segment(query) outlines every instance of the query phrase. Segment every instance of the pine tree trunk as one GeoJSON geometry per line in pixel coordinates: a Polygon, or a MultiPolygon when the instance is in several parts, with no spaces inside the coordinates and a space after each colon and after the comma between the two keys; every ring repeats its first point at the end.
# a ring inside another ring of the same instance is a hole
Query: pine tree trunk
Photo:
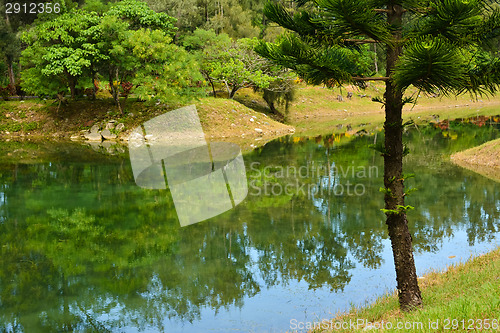
{"type": "MultiPolygon", "coordinates": [[[[404,211],[399,209],[404,203],[404,183],[402,172],[404,148],[402,138],[403,131],[402,120],[403,94],[402,90],[394,86],[392,80],[386,81],[385,106],[386,119],[384,124],[385,134],[384,173],[384,184],[387,191],[385,195],[385,209],[399,212],[388,213],[386,222],[392,247],[395,266],[398,294],[400,306],[403,311],[408,311],[423,304],[417,278],[413,254],[412,239],[408,227],[407,217],[404,211]]],[[[387,76],[389,76],[402,52],[401,47],[396,43],[394,47],[388,47],[387,54],[387,76]]],[[[389,6],[388,20],[391,25],[400,27],[403,11],[400,5],[389,6]]],[[[401,37],[400,29],[394,31],[394,40],[399,41],[401,37]]]]}

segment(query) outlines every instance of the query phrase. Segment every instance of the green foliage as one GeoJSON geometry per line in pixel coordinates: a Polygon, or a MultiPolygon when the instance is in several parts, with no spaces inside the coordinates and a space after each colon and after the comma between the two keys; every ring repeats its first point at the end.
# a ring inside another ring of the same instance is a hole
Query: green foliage
{"type": "Polygon", "coordinates": [[[0,125],[0,131],[18,132],[22,130],[22,124],[18,123],[5,123],[0,125]]]}
{"type": "Polygon", "coordinates": [[[262,28],[262,23],[257,21],[262,20],[262,10],[264,3],[268,0],[255,0],[251,1],[231,0],[220,0],[216,1],[204,0],[164,0],[160,1],[150,0],[146,0],[154,10],[168,13],[170,15],[176,17],[177,21],[176,25],[179,29],[180,37],[193,32],[197,29],[212,30],[219,34],[226,34],[234,38],[249,38],[256,37],[262,28]]]}
{"type": "MultiPolygon", "coordinates": [[[[348,83],[359,82],[355,79],[372,75],[362,55],[362,45],[370,39],[384,46],[388,49],[397,44],[403,46],[402,55],[393,71],[386,73],[386,77],[391,77],[398,88],[404,90],[412,84],[426,93],[439,90],[446,94],[458,94],[468,91],[474,94],[493,93],[500,82],[500,66],[497,57],[488,52],[492,41],[500,35],[500,11],[490,6],[488,2],[479,0],[449,0],[433,2],[423,1],[406,1],[402,3],[402,10],[407,10],[403,22],[396,22],[392,25],[387,23],[387,12],[383,9],[386,3],[367,0],[316,0],[301,2],[314,4],[294,13],[277,2],[267,4],[264,11],[269,19],[294,32],[273,43],[261,43],[257,48],[258,53],[284,66],[294,69],[310,83],[332,86],[348,83]],[[396,40],[392,34],[397,30],[402,34],[396,40]]],[[[386,103],[380,98],[374,101],[386,103]]]]}
{"type": "Polygon", "coordinates": [[[256,46],[256,52],[265,57],[273,60],[278,64],[292,69],[304,78],[308,83],[315,84],[324,84],[330,87],[338,86],[345,82],[354,82],[352,76],[362,76],[367,74],[371,74],[371,68],[366,62],[366,58],[362,56],[363,50],[342,47],[338,45],[333,45],[322,48],[321,46],[310,44],[294,34],[287,34],[278,40],[276,44],[263,42],[256,46]],[[357,61],[362,58],[364,61],[357,61]]]}
{"type": "Polygon", "coordinates": [[[142,28],[149,28],[153,30],[161,30],[167,34],[173,35],[176,30],[174,24],[176,20],[165,13],[158,13],[149,8],[149,6],[144,2],[136,0],[123,0],[125,1],[120,1],[113,5],[106,13],[107,16],[112,16],[116,17],[122,21],[127,21],[129,25],[128,28],[132,30],[136,30],[142,28]]]}
{"type": "Polygon", "coordinates": [[[391,197],[395,197],[394,196],[391,189],[389,188],[380,187],[379,190],[379,192],[381,192],[391,197]]]}
{"type": "MultiPolygon", "coordinates": [[[[22,73],[22,87],[28,93],[52,96],[58,93],[64,94],[70,89],[73,97],[75,97],[75,89],[81,77],[88,78],[93,63],[104,58],[94,43],[92,33],[100,18],[94,13],[88,13],[81,10],[74,10],[61,15],[50,21],[42,22],[23,34],[22,41],[29,45],[22,53],[21,62],[26,69],[22,73]]],[[[85,84],[90,85],[90,79],[85,84]]]]}
{"type": "Polygon", "coordinates": [[[404,206],[400,205],[396,205],[397,209],[380,209],[384,214],[389,215],[397,215],[404,214],[409,210],[413,210],[414,208],[413,206],[409,205],[404,206]]]}
{"type": "Polygon", "coordinates": [[[64,96],[69,91],[73,97],[86,88],[93,88],[95,80],[100,75],[108,81],[110,92],[121,110],[119,95],[124,82],[131,82],[133,87],[128,86],[127,94],[133,93],[142,100],[153,100],[169,101],[173,99],[196,96],[198,92],[197,86],[201,80],[196,63],[191,55],[172,43],[172,37],[175,33],[175,19],[164,13],[156,13],[143,2],[135,0],[128,0],[115,3],[109,6],[97,1],[87,2],[83,9],[74,9],[51,20],[38,22],[35,26],[23,35],[23,41],[29,45],[23,53],[22,62],[25,69],[22,74],[23,88],[29,93],[48,96],[64,96]],[[93,8],[103,12],[99,15],[93,8]]]}
{"type": "Polygon", "coordinates": [[[212,85],[215,83],[223,83],[227,88],[229,97],[233,98],[237,91],[245,87],[251,87],[264,89],[269,88],[271,84],[284,79],[282,68],[271,63],[271,62],[255,53],[254,48],[258,43],[257,39],[252,39],[244,38],[234,41],[228,35],[224,34],[217,35],[214,31],[208,31],[201,29],[197,29],[192,35],[184,38],[183,45],[194,53],[199,63],[203,75],[212,85]]]}
{"type": "Polygon", "coordinates": [[[445,38],[441,36],[436,37],[429,35],[416,38],[406,46],[404,55],[400,59],[394,73],[394,78],[397,83],[403,90],[412,84],[419,89],[426,92],[431,92],[438,88],[444,95],[459,90],[466,82],[466,74],[468,65],[470,62],[470,57],[464,57],[463,53],[445,38]]]}
{"type": "Polygon", "coordinates": [[[158,99],[164,102],[182,102],[182,98],[189,98],[197,95],[196,83],[202,81],[203,78],[198,69],[198,64],[195,62],[194,57],[182,48],[176,45],[171,43],[171,38],[165,35],[159,30],[151,31],[142,29],[130,33],[124,44],[125,49],[129,50],[130,54],[141,66],[136,69],[132,77],[132,83],[136,86],[135,93],[138,97],[144,100],[158,99]]]}

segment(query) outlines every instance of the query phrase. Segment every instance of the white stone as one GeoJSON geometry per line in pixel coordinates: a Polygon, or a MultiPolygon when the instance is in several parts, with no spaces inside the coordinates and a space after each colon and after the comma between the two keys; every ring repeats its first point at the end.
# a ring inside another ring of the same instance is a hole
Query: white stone
{"type": "Polygon", "coordinates": [[[126,126],[122,123],[118,123],[120,124],[116,125],[115,130],[119,132],[123,131],[125,127],[126,126]]]}
{"type": "Polygon", "coordinates": [[[100,129],[100,127],[96,124],[97,125],[93,125],[90,130],[90,133],[97,133],[100,129]]]}
{"type": "Polygon", "coordinates": [[[100,133],[94,132],[90,132],[92,133],[87,133],[84,135],[87,140],[95,142],[100,142],[102,141],[102,137],[100,133]]]}
{"type": "Polygon", "coordinates": [[[116,135],[111,133],[109,130],[110,129],[106,129],[102,131],[101,134],[104,139],[109,140],[116,139],[117,136],[116,135]]]}

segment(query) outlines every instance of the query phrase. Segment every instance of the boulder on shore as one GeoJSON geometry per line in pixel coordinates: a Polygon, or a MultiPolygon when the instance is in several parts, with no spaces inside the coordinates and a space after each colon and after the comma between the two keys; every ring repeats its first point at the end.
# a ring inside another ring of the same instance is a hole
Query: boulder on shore
{"type": "Polygon", "coordinates": [[[106,140],[112,140],[117,138],[117,135],[113,134],[108,130],[110,129],[106,129],[101,132],[101,136],[106,140]]]}

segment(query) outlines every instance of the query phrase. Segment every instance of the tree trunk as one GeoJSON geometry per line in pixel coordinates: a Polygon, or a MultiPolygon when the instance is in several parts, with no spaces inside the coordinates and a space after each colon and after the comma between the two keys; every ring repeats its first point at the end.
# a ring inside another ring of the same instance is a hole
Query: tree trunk
{"type": "MultiPolygon", "coordinates": [[[[402,172],[404,149],[402,140],[403,128],[402,123],[403,91],[395,86],[391,79],[386,81],[385,104],[386,119],[384,124],[385,134],[384,173],[384,184],[386,189],[385,200],[385,209],[393,211],[387,213],[387,224],[393,252],[396,274],[398,294],[400,306],[403,311],[408,311],[423,304],[417,278],[413,254],[412,239],[408,227],[408,223],[405,210],[400,208],[404,206],[404,181],[402,172]]],[[[387,56],[387,76],[390,76],[395,64],[402,52],[398,42],[401,38],[400,30],[396,29],[393,36],[395,41],[395,47],[388,47],[387,56]]],[[[400,5],[389,6],[388,23],[397,27],[401,27],[401,23],[403,11],[400,5]]]]}
{"type": "Polygon", "coordinates": [[[66,71],[65,71],[68,78],[68,82],[70,90],[72,100],[73,98],[73,101],[76,97],[76,79],[66,71]]]}
{"type": "Polygon", "coordinates": [[[239,87],[235,85],[234,85],[231,90],[229,96],[230,99],[233,99],[236,93],[240,88],[241,87],[239,87]]]}
{"type": "MultiPolygon", "coordinates": [[[[13,67],[14,58],[10,52],[9,53],[11,54],[6,56],[6,62],[8,73],[10,88],[10,93],[11,95],[15,95],[16,93],[15,78],[13,67]]],[[[6,12],[5,16],[5,20],[7,28],[9,34],[12,34],[12,31],[8,14],[6,12]]]]}
{"type": "Polygon", "coordinates": [[[231,91],[228,84],[226,80],[223,81],[226,87],[228,95],[228,97],[229,99],[231,95],[231,91]]]}
{"type": "Polygon", "coordinates": [[[213,81],[209,76],[208,79],[212,88],[213,93],[213,97],[215,98],[217,97],[216,92],[215,86],[213,81]]]}
{"type": "Polygon", "coordinates": [[[117,105],[121,115],[123,115],[123,111],[119,101],[119,95],[118,86],[114,86],[114,80],[116,80],[118,85],[118,70],[111,70],[110,68],[109,75],[109,80],[110,92],[114,100],[117,105]]]}
{"type": "Polygon", "coordinates": [[[92,100],[96,100],[97,85],[96,80],[96,76],[97,72],[94,70],[92,72],[92,100]]]}
{"type": "Polygon", "coordinates": [[[7,57],[6,62],[8,73],[10,87],[10,91],[11,95],[15,95],[16,93],[16,85],[14,72],[13,67],[13,60],[11,57],[7,57]]]}

